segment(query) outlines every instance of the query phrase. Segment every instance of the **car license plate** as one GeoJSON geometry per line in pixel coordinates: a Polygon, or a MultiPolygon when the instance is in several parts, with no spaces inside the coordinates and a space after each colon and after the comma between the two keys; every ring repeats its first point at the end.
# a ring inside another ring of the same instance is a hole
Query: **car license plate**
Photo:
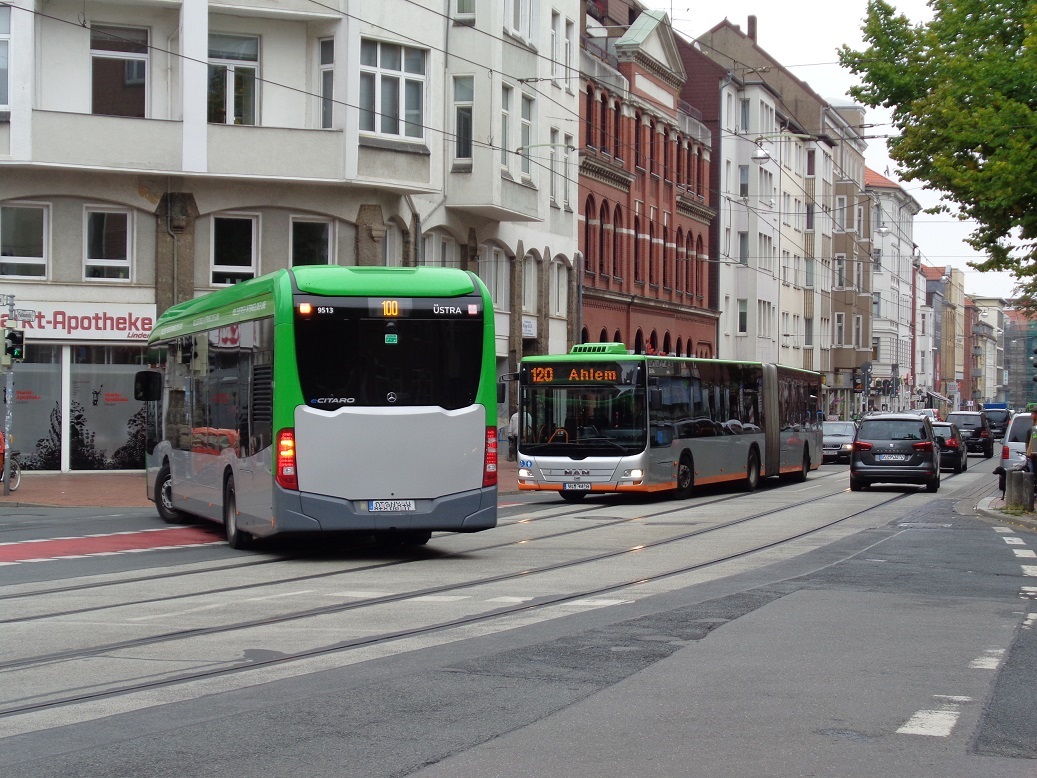
{"type": "Polygon", "coordinates": [[[369,500],[369,512],[400,512],[415,511],[416,509],[414,500],[369,500]]]}
{"type": "Polygon", "coordinates": [[[906,461],[907,457],[903,454],[881,454],[876,456],[876,461],[906,461]]]}
{"type": "Polygon", "coordinates": [[[587,483],[566,483],[562,485],[564,489],[572,491],[589,491],[591,488],[591,484],[587,483]]]}

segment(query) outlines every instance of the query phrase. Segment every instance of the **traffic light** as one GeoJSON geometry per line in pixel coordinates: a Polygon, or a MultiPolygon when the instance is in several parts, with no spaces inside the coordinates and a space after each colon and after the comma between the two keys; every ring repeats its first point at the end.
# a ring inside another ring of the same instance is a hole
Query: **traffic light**
{"type": "Polygon", "coordinates": [[[5,355],[13,362],[18,361],[22,361],[24,357],[24,331],[20,329],[16,329],[7,327],[5,331],[5,355]]]}

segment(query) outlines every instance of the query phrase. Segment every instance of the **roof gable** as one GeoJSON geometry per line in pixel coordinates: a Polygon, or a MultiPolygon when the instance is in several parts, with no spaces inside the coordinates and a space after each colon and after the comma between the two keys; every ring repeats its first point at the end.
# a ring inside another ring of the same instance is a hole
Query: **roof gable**
{"type": "Polygon", "coordinates": [[[683,83],[687,77],[666,12],[659,10],[646,10],[641,12],[635,21],[614,44],[617,56],[621,59],[646,58],[678,84],[683,83]]]}

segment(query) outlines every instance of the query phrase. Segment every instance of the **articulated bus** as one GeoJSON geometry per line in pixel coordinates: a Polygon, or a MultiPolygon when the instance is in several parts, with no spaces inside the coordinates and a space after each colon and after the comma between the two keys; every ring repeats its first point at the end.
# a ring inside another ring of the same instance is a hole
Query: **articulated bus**
{"type": "Polygon", "coordinates": [[[822,424],[818,413],[821,379],[818,373],[770,364],[631,354],[620,342],[576,345],[568,355],[526,357],[520,364],[519,489],[557,491],[564,500],[577,501],[592,493],[672,491],[678,498],[688,498],[697,485],[740,481],[752,491],[763,476],[788,475],[802,480],[822,463],[822,424]]]}
{"type": "Polygon", "coordinates": [[[173,523],[189,514],[224,523],[230,546],[247,547],[253,539],[285,533],[365,532],[392,543],[424,544],[435,530],[474,532],[497,525],[497,387],[492,302],[478,276],[458,269],[307,266],[277,271],[172,307],[159,318],[149,339],[154,369],[136,374],[135,394],[147,407],[146,459],[147,491],[162,518],[173,523]]]}

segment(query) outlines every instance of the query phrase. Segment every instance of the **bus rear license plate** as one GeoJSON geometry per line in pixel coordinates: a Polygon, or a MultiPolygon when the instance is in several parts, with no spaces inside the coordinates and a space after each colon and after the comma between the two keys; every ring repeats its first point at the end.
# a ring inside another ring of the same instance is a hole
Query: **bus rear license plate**
{"type": "Polygon", "coordinates": [[[591,484],[587,483],[567,483],[563,485],[564,489],[572,491],[589,491],[591,488],[591,484]]]}
{"type": "Polygon", "coordinates": [[[369,512],[404,512],[416,510],[414,500],[369,500],[369,512]]]}

